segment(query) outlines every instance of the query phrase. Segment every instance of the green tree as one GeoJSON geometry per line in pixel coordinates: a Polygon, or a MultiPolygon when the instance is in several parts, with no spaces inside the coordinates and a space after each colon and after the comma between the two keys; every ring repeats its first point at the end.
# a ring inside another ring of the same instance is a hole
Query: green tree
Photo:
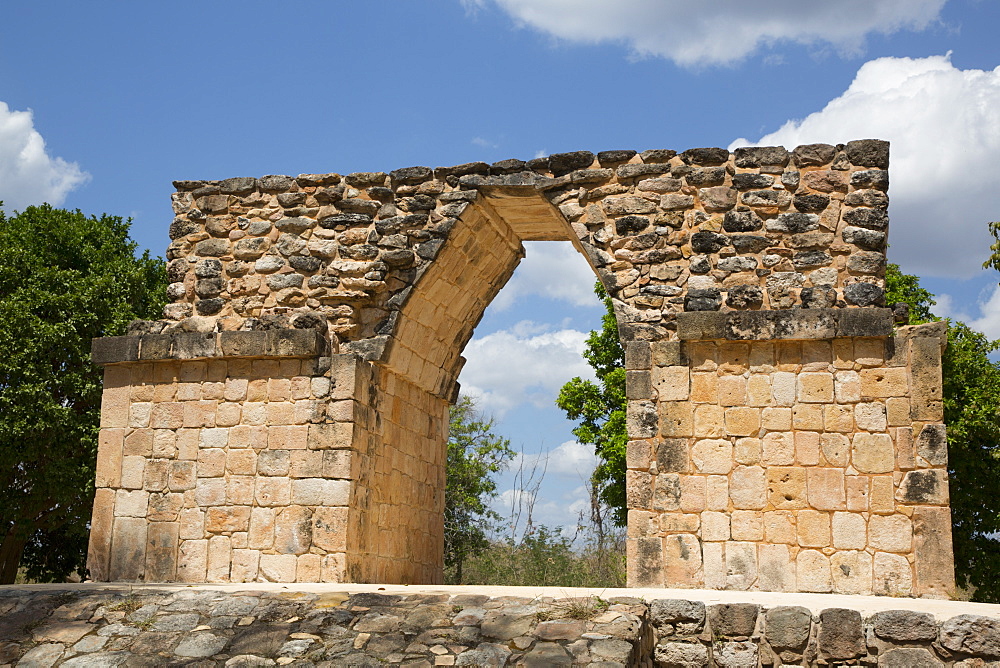
{"type": "Polygon", "coordinates": [[[569,418],[579,422],[573,433],[580,443],[593,445],[600,460],[592,476],[598,487],[598,497],[611,509],[613,521],[621,527],[626,523],[627,513],[625,492],[626,414],[624,351],[619,338],[612,302],[601,283],[596,282],[595,291],[605,304],[606,311],[602,318],[602,328],[590,333],[583,355],[595,372],[597,382],[574,377],[562,387],[556,402],[569,418]]]}
{"type": "Polygon", "coordinates": [[[487,419],[478,411],[472,398],[463,395],[451,409],[447,455],[444,525],[445,543],[444,554],[448,582],[455,584],[463,583],[463,567],[469,557],[480,553],[488,547],[487,531],[499,517],[487,504],[497,495],[495,475],[504,469],[514,454],[509,445],[509,440],[494,434],[495,423],[492,418],[487,419]]]}
{"type": "Polygon", "coordinates": [[[61,579],[74,570],[83,575],[89,521],[93,496],[103,374],[90,360],[91,338],[123,334],[131,319],[157,317],[165,299],[166,277],[162,261],[144,253],[136,258],[137,245],[128,237],[129,223],[115,216],[90,217],[42,204],[7,217],[0,210],[0,584],[13,582],[20,563],[32,580],[61,579]]]}

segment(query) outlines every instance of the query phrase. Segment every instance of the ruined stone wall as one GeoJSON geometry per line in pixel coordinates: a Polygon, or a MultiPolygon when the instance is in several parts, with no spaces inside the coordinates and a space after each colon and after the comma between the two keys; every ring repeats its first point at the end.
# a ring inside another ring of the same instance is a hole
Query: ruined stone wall
{"type": "MultiPolygon", "coordinates": [[[[250,429],[267,441],[252,468],[208,435],[191,460],[204,490],[253,483],[250,504],[234,493],[211,517],[240,513],[274,522],[275,542],[244,547],[241,520],[181,536],[181,515],[158,515],[164,493],[190,517],[210,516],[196,490],[160,490],[156,472],[179,463],[150,450],[129,450],[128,466],[114,458],[125,431],[156,428],[113,418],[102,436],[102,469],[121,469],[100,481],[91,551],[99,579],[221,578],[234,576],[272,580],[332,579],[439,582],[440,578],[447,404],[457,397],[462,351],[488,304],[514,271],[527,240],[569,241],[583,253],[610,294],[627,354],[630,582],[666,585],[944,595],[950,583],[946,451],[940,419],[940,333],[896,334],[884,301],[888,144],[874,139],[836,145],[719,149],[584,152],[438,168],[412,167],[388,172],[177,181],[169,251],[170,302],[161,321],[134,323],[128,336],[95,341],[95,362],[108,365],[107,411],[121,403],[120,379],[150,374],[184,386],[164,369],[204,366],[223,379],[223,396],[205,387],[199,410],[224,412],[233,425],[170,427],[175,430],[250,429]],[[276,408],[254,396],[224,402],[226,379],[246,370],[276,408]],[[166,554],[175,548],[174,563],[140,569],[128,555],[166,554]],[[346,479],[327,473],[320,451],[350,469],[346,479]],[[911,442],[933,443],[934,457],[913,456],[911,442]],[[288,451],[289,471],[271,467],[273,452],[288,451]],[[339,396],[312,394],[325,378],[339,396]],[[282,490],[274,503],[257,499],[271,487],[282,490]],[[304,434],[306,455],[288,443],[304,434]],[[293,476],[292,460],[303,457],[304,472],[293,476]]],[[[131,399],[155,412],[174,399],[131,399]]]]}

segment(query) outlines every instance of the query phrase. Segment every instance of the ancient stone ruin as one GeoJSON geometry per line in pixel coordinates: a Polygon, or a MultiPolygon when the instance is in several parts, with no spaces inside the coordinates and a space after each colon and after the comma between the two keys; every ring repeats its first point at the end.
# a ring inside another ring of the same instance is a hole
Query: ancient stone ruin
{"type": "Polygon", "coordinates": [[[412,167],[386,173],[322,174],[176,182],[169,262],[171,300],[161,321],[135,323],[127,336],[95,340],[94,360],[105,367],[105,387],[89,565],[94,580],[440,583],[442,575],[444,467],[449,403],[455,400],[463,350],[485,308],[515,270],[527,240],[568,240],[585,255],[613,299],[626,354],[628,407],[628,568],[630,585],[945,597],[954,588],[940,358],[945,333],[941,326],[897,327],[883,297],[887,224],[888,144],[868,139],[840,145],[722,149],[581,152],[442,168],[412,167]]]}

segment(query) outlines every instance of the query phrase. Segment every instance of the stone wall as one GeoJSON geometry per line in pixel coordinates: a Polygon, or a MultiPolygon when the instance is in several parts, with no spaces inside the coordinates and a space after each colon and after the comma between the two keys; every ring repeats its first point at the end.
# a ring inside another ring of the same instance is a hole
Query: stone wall
{"type": "Polygon", "coordinates": [[[295,665],[299,666],[460,665],[495,666],[655,666],[665,668],[861,665],[895,668],[934,667],[979,668],[1000,660],[1000,613],[995,605],[948,603],[932,613],[909,601],[891,601],[895,606],[873,606],[871,598],[853,597],[859,605],[822,605],[817,596],[791,595],[780,601],[710,601],[692,591],[689,598],[662,598],[625,590],[609,592],[570,590],[555,593],[522,588],[449,587],[445,589],[341,590],[334,586],[286,589],[188,587],[184,589],[150,586],[106,588],[90,585],[41,588],[0,587],[0,666],[143,666],[150,665],[249,666],[295,665]]]}
{"type": "Polygon", "coordinates": [[[888,144],[874,139],[838,145],[725,149],[577,152],[537,159],[379,172],[177,181],[168,253],[171,301],[161,321],[133,323],[128,336],[95,341],[94,360],[107,366],[106,410],[92,545],[92,572],[100,579],[440,581],[447,405],[457,397],[462,351],[488,304],[513,273],[527,240],[571,241],[585,256],[611,296],[628,359],[630,582],[635,584],[871,592],[942,596],[952,587],[946,461],[940,401],[940,331],[896,332],[884,301],[888,144]],[[174,490],[161,471],[190,471],[196,487],[174,490]],[[246,396],[225,392],[245,380],[246,396]]]}

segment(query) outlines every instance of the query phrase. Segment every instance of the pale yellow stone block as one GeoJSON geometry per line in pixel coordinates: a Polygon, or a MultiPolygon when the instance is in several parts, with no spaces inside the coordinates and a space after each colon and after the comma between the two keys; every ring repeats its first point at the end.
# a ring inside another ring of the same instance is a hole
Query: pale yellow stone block
{"type": "Polygon", "coordinates": [[[830,513],[812,510],[800,510],[796,516],[797,525],[798,545],[806,547],[828,547],[832,544],[831,535],[831,526],[830,513]]]}
{"type": "Polygon", "coordinates": [[[138,429],[130,429],[125,431],[125,435],[122,452],[123,456],[137,455],[147,457],[151,456],[153,436],[154,430],[143,428],[138,429]]]}
{"type": "Polygon", "coordinates": [[[680,513],[673,512],[660,514],[659,519],[659,531],[666,533],[693,533],[698,531],[700,526],[700,515],[693,513],[680,513]]]}
{"type": "Polygon", "coordinates": [[[910,596],[912,592],[912,568],[905,556],[880,552],[876,552],[873,561],[873,593],[877,595],[899,597],[910,596]]]}
{"type": "Polygon", "coordinates": [[[870,509],[873,513],[888,514],[895,512],[894,490],[893,477],[889,475],[871,476],[871,490],[869,496],[869,505],[870,509]]]}
{"type": "Polygon", "coordinates": [[[345,581],[346,565],[346,559],[344,554],[327,554],[322,556],[321,571],[321,578],[323,582],[339,583],[345,581]]]}
{"type": "Polygon", "coordinates": [[[757,545],[753,543],[732,541],[727,543],[725,552],[726,560],[726,589],[731,590],[744,591],[748,590],[756,583],[758,574],[757,563],[757,545]]]}
{"type": "Polygon", "coordinates": [[[717,349],[716,344],[708,342],[688,342],[685,346],[690,366],[693,370],[700,371],[715,371],[718,367],[716,360],[717,349]]]}
{"type": "Polygon", "coordinates": [[[798,375],[797,390],[797,401],[804,403],[829,403],[833,401],[834,390],[833,375],[827,372],[803,372],[798,375]]]}
{"type": "Polygon", "coordinates": [[[702,552],[704,579],[704,587],[710,589],[724,589],[726,586],[726,578],[727,570],[725,560],[725,544],[720,542],[702,542],[702,552]]]}
{"type": "Polygon", "coordinates": [[[697,537],[689,534],[674,534],[663,539],[663,573],[665,586],[688,587],[702,586],[703,576],[701,544],[697,537]]]}
{"type": "Polygon", "coordinates": [[[712,475],[707,478],[706,483],[706,499],[707,509],[712,510],[728,510],[729,506],[729,489],[728,478],[723,475],[712,475]]]}
{"type": "Polygon", "coordinates": [[[720,512],[706,511],[701,514],[701,537],[703,541],[726,541],[730,539],[730,517],[728,513],[720,512]]]}
{"type": "Polygon", "coordinates": [[[121,480],[125,428],[102,428],[99,433],[98,444],[98,454],[96,472],[96,487],[119,487],[121,480]]]}
{"type": "Polygon", "coordinates": [[[887,417],[889,426],[901,427],[910,425],[910,402],[908,398],[893,397],[886,400],[887,417]]]}
{"type": "Polygon", "coordinates": [[[200,478],[215,478],[223,476],[226,471],[226,451],[220,448],[200,449],[197,462],[196,475],[200,478]]]}
{"type": "Polygon", "coordinates": [[[754,373],[770,373],[774,371],[775,358],[774,353],[774,344],[770,342],[754,342],[750,343],[749,362],[750,370],[754,373]]]}
{"type": "Polygon", "coordinates": [[[867,547],[867,524],[863,515],[859,513],[843,512],[834,512],[832,522],[833,546],[838,549],[863,550],[867,547]]]}
{"type": "Polygon", "coordinates": [[[792,427],[792,412],[791,408],[768,407],[762,410],[762,427],[770,431],[790,431],[792,427]]]}
{"type": "Polygon", "coordinates": [[[220,506],[226,504],[226,478],[218,477],[216,478],[198,478],[195,485],[194,496],[197,505],[204,507],[211,506],[220,506]]]}
{"type": "Polygon", "coordinates": [[[901,553],[909,553],[912,549],[913,526],[910,519],[903,514],[893,514],[891,515],[872,515],[869,520],[868,529],[868,544],[872,549],[886,552],[901,553]]]}
{"type": "Polygon", "coordinates": [[[779,341],[775,343],[776,365],[780,371],[797,371],[801,363],[801,343],[796,341],[779,341]]]}
{"type": "Polygon", "coordinates": [[[720,406],[708,404],[695,406],[694,415],[694,435],[700,437],[717,437],[725,435],[724,414],[724,408],[720,406]]]}
{"type": "Polygon", "coordinates": [[[768,501],[776,509],[798,509],[807,507],[806,480],[806,473],[805,469],[793,467],[775,467],[767,468],[768,488],[768,501]]]}
{"type": "Polygon", "coordinates": [[[240,404],[236,403],[225,402],[219,404],[216,414],[216,424],[220,427],[233,427],[240,423],[242,416],[242,408],[240,404]]]}
{"type": "Polygon", "coordinates": [[[245,378],[226,378],[223,394],[223,398],[227,401],[232,402],[241,402],[247,400],[247,392],[249,381],[245,378]]]}
{"type": "MultiPolygon", "coordinates": [[[[649,511],[634,509],[629,509],[627,516],[627,536],[630,538],[646,537],[655,535],[657,530],[657,514],[649,511]]],[[[662,523],[662,517],[673,516],[677,514],[672,513],[662,515],[660,520],[662,523]]]]}
{"type": "Polygon", "coordinates": [[[290,483],[289,479],[281,477],[264,477],[257,478],[255,486],[255,501],[261,506],[287,506],[290,502],[290,483]]]}
{"type": "Polygon", "coordinates": [[[799,404],[793,407],[793,429],[799,430],[822,431],[824,427],[824,406],[817,404],[799,404]]]}
{"type": "Polygon", "coordinates": [[[231,582],[241,583],[256,582],[259,565],[260,552],[256,550],[246,549],[233,549],[232,555],[231,582]]]}
{"type": "Polygon", "coordinates": [[[723,342],[718,345],[718,359],[720,373],[729,374],[741,374],[748,369],[750,345],[745,342],[723,342]]]}
{"type": "Polygon", "coordinates": [[[228,473],[236,475],[252,475],[256,473],[256,464],[257,456],[256,452],[248,448],[242,449],[228,450],[226,453],[226,461],[225,468],[228,473]]]}
{"type": "Polygon", "coordinates": [[[848,434],[855,432],[854,413],[851,405],[829,404],[823,407],[824,419],[823,417],[824,429],[828,432],[836,432],[848,434]]]}
{"type": "MultiPolygon", "coordinates": [[[[856,361],[863,366],[879,366],[885,363],[885,339],[879,338],[859,338],[854,340],[855,353],[854,351],[856,361]]],[[[862,394],[868,394],[866,391],[862,394]]]]}
{"type": "Polygon", "coordinates": [[[691,513],[704,511],[707,507],[706,488],[706,476],[681,475],[680,479],[681,491],[680,509],[684,512],[691,513]]]}
{"type": "Polygon", "coordinates": [[[146,464],[146,457],[137,455],[123,457],[121,464],[121,471],[120,486],[125,489],[137,490],[144,488],[144,476],[146,464]]]}
{"type": "Polygon", "coordinates": [[[838,403],[855,403],[861,400],[861,393],[860,376],[855,370],[841,370],[834,373],[835,385],[835,398],[838,403]]]}
{"type": "Polygon", "coordinates": [[[762,442],[762,462],[768,466],[789,466],[794,463],[795,453],[795,446],[793,433],[789,432],[771,432],[764,435],[762,442]]]}
{"type": "Polygon", "coordinates": [[[769,511],[763,513],[763,518],[766,541],[770,543],[793,544],[797,544],[797,536],[794,513],[790,511],[769,511]]]}
{"type": "Polygon", "coordinates": [[[767,502],[767,482],[765,470],[758,466],[737,466],[732,473],[729,487],[731,499],[734,507],[738,509],[757,510],[764,508],[767,502]]]}
{"type": "Polygon", "coordinates": [[[695,442],[692,448],[691,455],[697,471],[702,473],[727,474],[733,469],[733,447],[730,441],[722,439],[702,439],[695,442]]]}
{"type": "Polygon", "coordinates": [[[796,391],[796,374],[789,372],[780,371],[773,374],[771,381],[773,404],[780,406],[791,406],[795,403],[796,391]]]}
{"type": "Polygon", "coordinates": [[[760,463],[762,451],[762,444],[760,438],[738,438],[734,448],[734,459],[738,464],[749,465],[755,465],[760,463]]]}
{"type": "Polygon", "coordinates": [[[832,468],[817,468],[809,467],[807,471],[808,498],[811,506],[819,510],[842,510],[846,508],[846,500],[845,477],[842,469],[832,468]]]}
{"type": "Polygon", "coordinates": [[[854,350],[853,339],[849,338],[838,338],[833,341],[833,363],[836,369],[852,369],[854,365],[854,350]]]}
{"type": "Polygon", "coordinates": [[[179,550],[177,569],[177,581],[194,583],[205,582],[208,563],[208,553],[209,541],[204,539],[197,540],[182,540],[179,550]]]}
{"type": "Polygon", "coordinates": [[[895,461],[895,452],[892,440],[888,434],[880,433],[873,434],[865,433],[856,433],[852,441],[852,464],[859,471],[865,473],[885,473],[890,472],[894,469],[895,461]]]}
{"type": "Polygon", "coordinates": [[[882,368],[863,369],[860,373],[861,383],[861,394],[866,397],[877,398],[904,397],[908,394],[907,371],[906,367],[888,367],[882,368]]]}
{"type": "Polygon", "coordinates": [[[295,582],[320,582],[322,570],[322,556],[318,554],[304,554],[299,556],[297,561],[295,582]]]}
{"type": "Polygon", "coordinates": [[[856,404],[854,408],[854,418],[858,429],[875,432],[881,432],[887,430],[886,406],[880,402],[866,402],[856,404]]]}
{"type": "Polygon", "coordinates": [[[768,406],[772,403],[772,396],[771,379],[769,375],[761,374],[754,374],[747,379],[746,394],[746,405],[753,406],[759,407],[768,406]]]}
{"type": "Polygon", "coordinates": [[[736,510],[732,512],[731,521],[731,531],[732,539],[738,541],[762,541],[764,537],[763,513],[751,510],[736,510]]]}
{"type": "Polygon", "coordinates": [[[226,479],[226,495],[227,503],[234,504],[248,505],[253,504],[255,488],[255,477],[251,475],[229,475],[226,479]]]}
{"type": "MultiPolygon", "coordinates": [[[[689,383],[693,390],[694,380],[686,366],[677,366],[663,367],[657,366],[652,369],[652,376],[653,388],[659,401],[684,401],[689,399],[689,383]]],[[[694,374],[700,376],[714,376],[714,374],[694,374]]],[[[696,399],[692,396],[691,401],[703,401],[702,399],[696,399]]],[[[704,401],[712,401],[709,399],[704,401]]]]}
{"type": "Polygon", "coordinates": [[[835,552],[830,558],[833,581],[833,592],[838,594],[871,595],[873,583],[873,568],[871,555],[862,551],[835,552]]]}
{"type": "Polygon", "coordinates": [[[758,561],[759,575],[758,588],[763,591],[796,591],[796,564],[792,559],[788,545],[778,545],[760,544],[758,548],[758,561]]]}
{"type": "Polygon", "coordinates": [[[823,433],[820,438],[820,446],[823,458],[828,465],[846,467],[850,453],[850,442],[847,437],[842,434],[834,433],[823,433]]]}
{"type": "Polygon", "coordinates": [[[869,507],[870,478],[867,476],[845,476],[847,495],[847,509],[853,511],[867,511],[869,507]]]}
{"type": "Polygon", "coordinates": [[[296,555],[292,554],[262,554],[260,557],[259,568],[259,577],[262,581],[269,582],[294,582],[296,573],[297,559],[296,555]]]}
{"type": "Polygon", "coordinates": [[[665,437],[691,437],[694,433],[694,405],[687,401],[659,402],[659,425],[661,434],[665,437]]]}
{"type": "Polygon", "coordinates": [[[153,431],[153,439],[151,456],[155,458],[169,459],[173,459],[177,457],[176,432],[171,430],[159,429],[153,431]]]}
{"type": "Polygon", "coordinates": [[[211,582],[228,582],[230,578],[231,558],[231,539],[227,536],[214,536],[209,539],[207,570],[207,580],[211,582]]]}
{"type": "Polygon", "coordinates": [[[723,406],[745,406],[747,403],[747,380],[742,376],[732,375],[720,376],[718,380],[719,403],[723,406]]]}
{"type": "Polygon", "coordinates": [[[724,418],[726,435],[735,436],[753,436],[757,435],[760,429],[760,409],[749,407],[732,407],[725,410],[724,418]]]}
{"type": "Polygon", "coordinates": [[[807,592],[827,593],[832,591],[832,579],[829,559],[822,553],[816,550],[805,549],[800,550],[796,558],[796,568],[797,590],[807,592]]]}
{"type": "Polygon", "coordinates": [[[815,466],[819,464],[820,438],[820,434],[815,432],[794,432],[795,459],[797,464],[808,466],[815,466]]]}

